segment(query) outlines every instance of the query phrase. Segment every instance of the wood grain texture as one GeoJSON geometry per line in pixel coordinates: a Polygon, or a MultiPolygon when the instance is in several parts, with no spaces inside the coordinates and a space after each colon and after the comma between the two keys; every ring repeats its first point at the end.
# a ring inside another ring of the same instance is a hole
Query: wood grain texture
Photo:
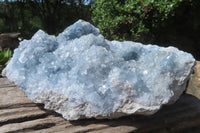
{"type": "Polygon", "coordinates": [[[41,133],[77,133],[81,132],[100,133],[128,133],[132,132],[141,133],[200,133],[200,100],[196,97],[192,95],[188,94],[183,94],[180,98],[175,104],[163,106],[161,110],[156,113],[155,115],[149,116],[133,115],[111,120],[106,119],[100,120],[93,119],[89,119],[73,121],[67,121],[63,119],[60,115],[52,111],[46,110],[44,109],[42,104],[36,104],[31,102],[19,88],[12,83],[6,78],[0,78],[0,133],[18,133],[22,132],[41,133]]]}

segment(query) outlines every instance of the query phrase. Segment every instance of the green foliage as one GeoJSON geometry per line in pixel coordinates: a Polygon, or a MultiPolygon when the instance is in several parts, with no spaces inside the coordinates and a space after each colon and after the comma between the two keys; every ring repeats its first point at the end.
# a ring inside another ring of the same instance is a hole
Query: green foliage
{"type": "Polygon", "coordinates": [[[137,41],[136,40],[140,39],[140,42],[144,40],[141,40],[141,36],[145,36],[146,35],[151,36],[151,29],[152,29],[156,28],[163,24],[163,22],[169,18],[170,17],[174,15],[174,9],[179,6],[179,4],[183,1],[181,0],[96,0],[95,4],[92,8],[92,20],[106,37],[106,38],[110,39],[125,40],[123,39],[133,40],[137,41]]]}
{"type": "Polygon", "coordinates": [[[4,1],[0,2],[0,32],[3,33],[16,32],[20,32],[23,38],[30,38],[33,34],[35,32],[39,29],[42,28],[41,21],[38,16],[33,13],[30,9],[30,3],[32,2],[28,1],[27,2],[15,1],[11,1],[7,3],[7,7],[6,8],[5,4],[4,1]]]}
{"type": "Polygon", "coordinates": [[[7,48],[1,51],[0,52],[0,76],[1,74],[1,73],[5,66],[6,66],[12,55],[12,53],[10,49],[7,48]]]}
{"type": "Polygon", "coordinates": [[[45,1],[37,0],[13,0],[11,1],[7,0],[8,1],[4,0],[5,1],[0,1],[0,32],[20,32],[22,37],[28,39],[39,29],[41,29],[45,31],[49,34],[57,34],[62,31],[68,26],[70,25],[79,19],[83,19],[87,21],[90,21],[91,17],[90,4],[88,5],[83,4],[88,0],[50,0],[52,1],[44,0],[45,1]]]}

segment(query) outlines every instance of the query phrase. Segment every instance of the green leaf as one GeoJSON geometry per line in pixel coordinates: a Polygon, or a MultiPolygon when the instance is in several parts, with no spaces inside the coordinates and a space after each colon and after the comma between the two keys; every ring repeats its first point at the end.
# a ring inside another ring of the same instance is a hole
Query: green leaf
{"type": "MultiPolygon", "coordinates": [[[[1,51],[0,52],[0,72],[2,71],[7,64],[10,59],[12,55],[12,53],[10,49],[7,48],[1,51]]],[[[1,75],[2,74],[0,74],[0,75],[1,75]]]]}

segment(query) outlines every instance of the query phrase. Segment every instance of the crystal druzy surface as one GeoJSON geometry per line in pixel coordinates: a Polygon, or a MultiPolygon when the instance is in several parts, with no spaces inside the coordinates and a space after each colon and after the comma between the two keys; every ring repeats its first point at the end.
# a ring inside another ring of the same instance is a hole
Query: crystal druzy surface
{"type": "Polygon", "coordinates": [[[185,88],[186,82],[190,74],[195,61],[191,54],[181,51],[174,47],[169,47],[165,48],[154,45],[142,45],[144,44],[128,41],[121,42],[115,41],[107,41],[99,32],[99,30],[89,23],[81,20],[68,27],[56,37],[48,34],[40,30],[33,36],[31,40],[26,40],[22,41],[17,49],[15,49],[13,56],[6,68],[6,76],[23,90],[28,97],[35,102],[45,104],[45,108],[54,110],[62,114],[65,119],[72,120],[95,117],[96,118],[114,118],[131,114],[142,114],[147,115],[155,113],[163,104],[172,103],[177,100],[185,88]]]}

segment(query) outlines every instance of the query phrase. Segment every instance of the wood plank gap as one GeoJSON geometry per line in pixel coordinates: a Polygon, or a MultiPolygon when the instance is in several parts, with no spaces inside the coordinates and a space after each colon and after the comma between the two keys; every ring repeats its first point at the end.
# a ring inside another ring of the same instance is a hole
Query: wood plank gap
{"type": "Polygon", "coordinates": [[[10,119],[6,121],[0,122],[0,126],[6,125],[7,124],[15,123],[19,123],[27,121],[30,121],[42,118],[45,118],[50,115],[47,113],[40,113],[42,114],[37,114],[29,116],[24,116],[20,118],[16,118],[10,119]]]}

